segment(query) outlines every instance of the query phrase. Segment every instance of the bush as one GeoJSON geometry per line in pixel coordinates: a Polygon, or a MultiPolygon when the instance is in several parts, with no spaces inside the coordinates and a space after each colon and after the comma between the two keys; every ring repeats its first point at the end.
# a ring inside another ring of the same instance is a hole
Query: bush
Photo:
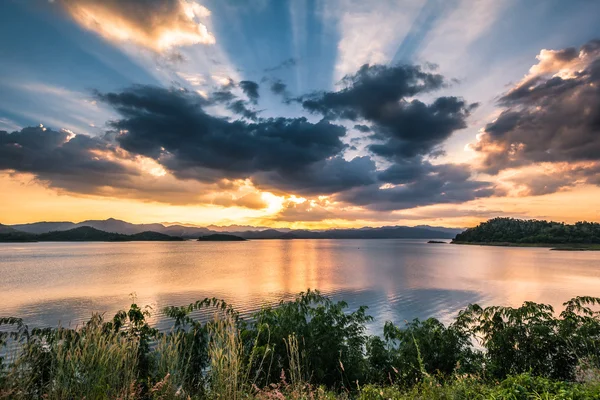
{"type": "Polygon", "coordinates": [[[0,318],[0,347],[4,347],[0,367],[0,398],[21,399],[108,398],[131,399],[242,399],[331,399],[336,398],[385,399],[577,399],[600,398],[600,313],[593,309],[600,304],[600,298],[578,297],[566,302],[564,310],[558,317],[550,306],[528,302],[517,308],[470,306],[460,312],[455,322],[447,326],[434,319],[414,320],[402,328],[386,322],[383,337],[366,335],[366,323],[371,320],[364,307],[348,313],[346,303],[333,301],[311,290],[289,301],[261,309],[246,322],[226,303],[216,299],[205,299],[184,307],[169,307],[163,312],[174,321],[170,332],[161,333],[147,324],[150,311],[133,304],[128,312],[122,311],[106,323],[100,315],[94,315],[88,323],[78,329],[52,328],[30,330],[19,318],[0,318]],[[479,339],[480,349],[472,344],[479,339]]]}

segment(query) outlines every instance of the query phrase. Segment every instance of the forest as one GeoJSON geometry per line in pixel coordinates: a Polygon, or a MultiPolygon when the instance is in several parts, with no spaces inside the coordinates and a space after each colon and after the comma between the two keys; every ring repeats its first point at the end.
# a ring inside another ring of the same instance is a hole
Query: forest
{"type": "Polygon", "coordinates": [[[595,244],[600,244],[600,223],[586,222],[579,222],[571,224],[541,220],[525,220],[510,218],[494,218],[466,230],[455,237],[452,243],[486,243],[541,244],[555,245],[564,244],[584,244],[588,245],[595,244]]]}

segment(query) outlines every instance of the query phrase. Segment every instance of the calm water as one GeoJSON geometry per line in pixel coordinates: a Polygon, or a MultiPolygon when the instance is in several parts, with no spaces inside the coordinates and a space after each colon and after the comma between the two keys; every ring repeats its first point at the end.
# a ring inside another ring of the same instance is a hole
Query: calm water
{"type": "MultiPolygon", "coordinates": [[[[217,243],[183,242],[81,243],[44,243],[0,244],[0,316],[20,316],[31,326],[77,324],[95,311],[106,311],[108,315],[130,304],[130,293],[136,293],[138,304],[151,304],[157,309],[165,305],[183,305],[205,297],[217,297],[233,303],[243,314],[310,288],[318,289],[336,299],[344,299],[354,308],[365,304],[376,321],[371,328],[377,331],[387,319],[399,323],[406,319],[434,316],[447,322],[462,308],[473,301],[485,305],[518,305],[527,300],[548,303],[560,308],[561,303],[577,295],[600,296],[600,252],[558,252],[545,249],[488,247],[428,244],[423,240],[257,240],[245,242],[217,243]]],[[[153,322],[164,328],[164,320],[157,314],[153,322]]]]}

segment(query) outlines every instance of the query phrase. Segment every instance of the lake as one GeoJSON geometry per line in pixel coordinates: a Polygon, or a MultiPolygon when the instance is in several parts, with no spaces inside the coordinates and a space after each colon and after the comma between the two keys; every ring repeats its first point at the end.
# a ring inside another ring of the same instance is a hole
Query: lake
{"type": "MultiPolygon", "coordinates": [[[[563,252],[540,248],[485,247],[442,244],[426,244],[427,240],[258,240],[243,242],[194,242],[62,243],[36,243],[0,244],[0,316],[18,316],[31,326],[77,325],[96,311],[107,312],[107,317],[130,304],[130,294],[135,293],[139,305],[152,305],[156,311],[166,305],[183,305],[207,297],[221,298],[231,303],[245,315],[265,304],[271,304],[308,288],[317,289],[337,300],[347,300],[351,309],[365,304],[376,321],[369,328],[378,332],[386,320],[402,324],[404,320],[434,316],[445,322],[451,321],[458,311],[469,304],[518,306],[525,300],[548,303],[560,310],[563,302],[577,295],[600,296],[600,252],[563,252]]],[[[152,322],[163,329],[166,325],[159,313],[155,313],[152,322]]]]}

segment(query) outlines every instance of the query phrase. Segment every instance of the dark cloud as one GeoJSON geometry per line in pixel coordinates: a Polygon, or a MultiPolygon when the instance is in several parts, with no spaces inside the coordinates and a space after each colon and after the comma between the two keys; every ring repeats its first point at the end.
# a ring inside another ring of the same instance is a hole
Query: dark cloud
{"type": "Polygon", "coordinates": [[[426,165],[421,168],[415,165],[409,166],[403,174],[398,166],[393,166],[394,170],[387,170],[383,172],[381,178],[400,183],[383,187],[379,184],[354,188],[338,195],[336,199],[375,210],[396,210],[407,209],[427,205],[446,203],[460,203],[499,194],[498,190],[490,183],[470,179],[470,166],[454,164],[432,165],[426,165]]]}
{"type": "MultiPolygon", "coordinates": [[[[252,104],[256,104],[256,99],[258,99],[258,85],[255,87],[253,86],[254,82],[248,81],[242,81],[239,85],[251,101],[241,100],[229,89],[236,85],[231,79],[229,83],[223,86],[219,89],[209,94],[208,99],[198,95],[193,101],[195,105],[202,107],[224,104],[226,108],[236,114],[255,121],[258,117],[258,113],[255,109],[249,108],[252,104]]],[[[144,88],[148,97],[152,97],[153,93],[157,91],[162,92],[162,88],[148,86],[144,88]]],[[[195,96],[190,96],[187,90],[180,88],[179,91],[187,93],[190,100],[195,96]]]]}
{"type": "Polygon", "coordinates": [[[424,72],[417,66],[409,65],[401,65],[390,67],[382,65],[372,65],[364,64],[356,74],[344,77],[342,82],[346,87],[340,91],[315,93],[300,99],[307,110],[340,117],[346,117],[350,114],[367,119],[377,119],[381,114],[383,106],[388,105],[417,94],[439,89],[444,86],[444,79],[441,75],[424,72]]]}
{"type": "Polygon", "coordinates": [[[132,175],[136,175],[136,171],[128,168],[117,162],[106,159],[100,154],[114,153],[115,149],[111,144],[104,140],[83,135],[74,135],[66,130],[58,131],[41,127],[30,127],[11,133],[0,131],[0,170],[12,170],[24,173],[32,173],[42,180],[49,182],[52,186],[77,192],[92,193],[100,186],[111,186],[122,187],[128,185],[128,180],[132,175]]]}
{"type": "Polygon", "coordinates": [[[256,104],[258,100],[259,96],[259,87],[258,83],[251,81],[240,81],[239,85],[243,91],[250,100],[252,103],[256,104]]]}
{"type": "Polygon", "coordinates": [[[363,65],[356,74],[347,76],[342,81],[346,87],[336,92],[322,92],[302,97],[298,99],[306,110],[324,115],[328,118],[336,118],[370,122],[372,127],[381,143],[372,145],[368,148],[373,152],[389,159],[411,157],[425,155],[434,150],[455,131],[466,127],[466,119],[477,104],[469,104],[462,99],[455,97],[439,97],[429,105],[411,97],[436,90],[445,86],[445,80],[441,75],[423,71],[419,66],[409,65],[386,66],[378,65],[363,65]]]}
{"type": "Polygon", "coordinates": [[[228,109],[235,113],[249,119],[253,120],[257,120],[258,116],[257,112],[248,108],[246,102],[242,100],[238,100],[233,102],[228,105],[228,109]]]}
{"type": "Polygon", "coordinates": [[[155,201],[173,205],[210,204],[261,209],[268,206],[260,197],[251,193],[244,193],[243,189],[231,183],[218,182],[214,185],[205,185],[188,181],[178,181],[171,177],[158,178],[147,171],[139,163],[135,156],[127,153],[118,147],[111,137],[92,137],[80,134],[76,135],[66,130],[58,131],[41,127],[30,127],[11,133],[0,131],[0,171],[5,170],[12,172],[33,174],[36,179],[52,188],[79,194],[129,198],[147,201],[155,201]]]}
{"type": "Polygon", "coordinates": [[[273,93],[279,95],[285,95],[287,92],[287,85],[280,80],[277,80],[271,84],[270,88],[272,92],[273,93]]]}
{"type": "Polygon", "coordinates": [[[357,157],[348,162],[339,155],[313,164],[303,169],[287,171],[283,174],[279,171],[273,171],[255,176],[254,181],[260,185],[276,187],[280,190],[296,193],[305,196],[328,195],[351,188],[369,185],[376,182],[376,166],[370,157],[357,157]]]}
{"type": "Polygon", "coordinates": [[[96,94],[99,100],[113,107],[123,117],[110,123],[113,128],[120,133],[116,140],[124,150],[155,159],[179,178],[213,182],[223,178],[234,179],[253,178],[257,184],[273,189],[290,191],[296,193],[331,193],[367,183],[375,164],[367,158],[359,158],[349,162],[338,156],[346,146],[340,139],[346,134],[345,128],[323,120],[316,123],[309,122],[306,118],[269,118],[250,123],[241,120],[233,121],[207,114],[203,108],[205,101],[193,92],[142,86],[137,86],[120,93],[96,94]]]}
{"type": "Polygon", "coordinates": [[[472,109],[472,105],[468,105],[465,101],[455,97],[441,97],[428,105],[418,100],[414,100],[395,104],[389,114],[383,113],[377,127],[377,137],[384,139],[383,143],[369,145],[369,150],[376,154],[389,159],[401,159],[429,154],[434,151],[438,151],[437,147],[443,143],[454,131],[466,128],[466,120],[472,109]]]}
{"type": "MultiPolygon", "coordinates": [[[[538,57],[540,63],[532,68],[533,73],[501,97],[498,102],[505,108],[496,120],[486,125],[483,133],[472,147],[484,156],[483,171],[494,174],[505,169],[543,162],[554,163],[566,163],[589,162],[591,166],[600,161],[600,41],[594,40],[583,46],[578,50],[572,48],[556,51],[543,50],[538,57]]],[[[532,193],[541,193],[555,190],[564,186],[559,182],[552,184],[547,183],[541,186],[547,189],[532,188],[532,193]]],[[[589,168],[589,179],[595,178],[598,169],[589,168]]]]}
{"type": "Polygon", "coordinates": [[[445,79],[441,75],[430,72],[413,65],[382,66],[363,65],[356,74],[347,76],[341,82],[346,86],[339,91],[315,93],[297,99],[307,111],[324,115],[327,119],[344,119],[360,122],[365,121],[371,126],[356,124],[355,129],[364,132],[372,132],[366,149],[391,163],[386,170],[375,172],[375,182],[355,187],[336,196],[338,200],[376,210],[397,210],[438,203],[458,203],[497,194],[498,190],[490,183],[472,179],[470,166],[449,164],[433,165],[427,159],[439,157],[443,152],[441,145],[457,130],[466,128],[466,120],[477,105],[453,96],[436,98],[428,104],[414,97],[446,87],[445,79]]]}
{"type": "Polygon", "coordinates": [[[222,90],[218,91],[212,92],[209,98],[209,102],[203,103],[204,104],[208,105],[211,103],[228,103],[233,101],[236,100],[236,97],[231,91],[227,90],[222,90]]]}

